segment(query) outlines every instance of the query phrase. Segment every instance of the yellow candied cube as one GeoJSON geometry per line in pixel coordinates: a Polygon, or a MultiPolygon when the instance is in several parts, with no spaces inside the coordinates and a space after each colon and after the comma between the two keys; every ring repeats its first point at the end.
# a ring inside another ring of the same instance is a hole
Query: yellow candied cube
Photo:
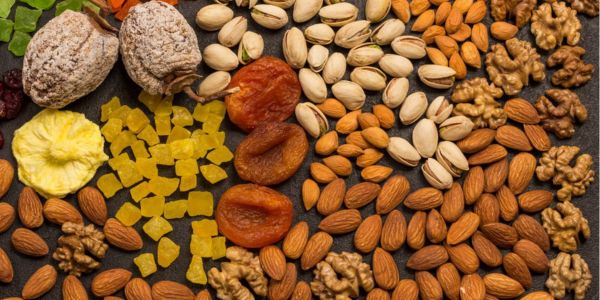
{"type": "Polygon", "coordinates": [[[143,225],[143,229],[145,233],[155,241],[157,241],[164,235],[172,231],[174,229],[169,222],[162,217],[158,216],[159,217],[153,217],[147,222],[143,225]]]}
{"type": "Polygon", "coordinates": [[[159,137],[157,133],[152,125],[148,124],[137,136],[138,139],[143,140],[150,146],[157,145],[160,141],[159,137]]]}
{"type": "Polygon", "coordinates": [[[158,95],[152,95],[142,90],[142,91],[138,96],[138,101],[139,101],[145,105],[151,112],[154,112],[162,100],[162,96],[160,94],[158,95]]]}
{"type": "Polygon", "coordinates": [[[233,158],[233,154],[227,147],[223,146],[219,146],[207,154],[206,158],[209,160],[209,161],[217,165],[219,165],[224,162],[228,162],[232,160],[233,158]]]}
{"type": "Polygon", "coordinates": [[[145,142],[141,140],[136,140],[131,146],[132,151],[136,159],[145,158],[149,158],[150,156],[145,146],[145,142]]]}
{"type": "Polygon", "coordinates": [[[131,144],[137,140],[134,134],[130,131],[124,130],[126,131],[123,131],[118,134],[110,145],[110,150],[113,158],[117,156],[125,149],[130,146],[131,146],[131,144]]]}
{"type": "Polygon", "coordinates": [[[226,110],[225,103],[221,101],[212,101],[203,105],[201,104],[197,104],[194,110],[193,115],[194,119],[200,122],[206,122],[206,121],[210,115],[221,116],[219,117],[224,118],[226,110]]]}
{"type": "Polygon", "coordinates": [[[213,196],[211,192],[205,191],[196,191],[188,193],[188,215],[193,216],[203,215],[204,216],[212,216],[213,212],[213,196]]]}
{"type": "Polygon", "coordinates": [[[113,173],[109,173],[102,176],[98,179],[97,184],[96,184],[99,190],[103,193],[106,198],[110,198],[114,196],[117,192],[123,188],[123,186],[121,183],[113,173]]]}
{"type": "Polygon", "coordinates": [[[143,253],[134,258],[134,263],[138,268],[142,277],[146,277],[156,272],[157,271],[157,267],[155,262],[154,255],[151,253],[143,253]]]}
{"type": "Polygon", "coordinates": [[[174,193],[177,189],[179,185],[179,178],[169,178],[158,176],[149,180],[149,187],[152,193],[158,196],[162,196],[167,197],[174,193]]]}
{"type": "Polygon", "coordinates": [[[101,128],[101,132],[107,142],[111,143],[119,134],[122,131],[123,127],[123,122],[121,119],[113,118],[112,118],[108,120],[108,122],[101,128]]]}
{"type": "Polygon", "coordinates": [[[226,241],[225,237],[221,236],[217,236],[219,237],[213,237],[212,240],[212,259],[215,260],[219,259],[225,256],[226,252],[226,241]]]}
{"type": "Polygon", "coordinates": [[[184,217],[186,212],[187,212],[187,200],[178,200],[174,201],[170,201],[164,204],[164,218],[169,219],[175,219],[182,218],[184,217]]]}
{"type": "Polygon", "coordinates": [[[177,126],[185,127],[188,126],[192,126],[194,122],[193,118],[191,114],[187,108],[179,106],[172,106],[172,113],[173,111],[172,119],[172,123],[177,126]]]}
{"type": "Polygon", "coordinates": [[[202,123],[202,130],[205,132],[210,133],[217,132],[219,129],[224,118],[216,115],[210,114],[204,123],[202,123]]]}
{"type": "Polygon", "coordinates": [[[169,115],[155,115],[155,123],[156,131],[159,136],[166,136],[170,135],[171,131],[171,124],[169,115]]]}
{"type": "Polygon", "coordinates": [[[177,258],[180,252],[180,247],[170,239],[167,237],[162,237],[159,242],[157,249],[158,263],[161,267],[166,268],[170,266],[177,258]]]}
{"type": "Polygon", "coordinates": [[[200,167],[200,171],[205,179],[209,182],[209,183],[214,184],[227,178],[227,175],[225,171],[221,168],[220,167],[213,164],[207,164],[209,165],[204,165],[200,167]]]}
{"type": "Polygon", "coordinates": [[[101,106],[101,116],[100,120],[101,122],[105,122],[109,120],[109,116],[116,110],[120,107],[121,107],[120,99],[118,97],[114,96],[115,97],[112,97],[110,101],[107,102],[101,106]]]}
{"type": "Polygon", "coordinates": [[[191,260],[190,264],[186,273],[186,277],[190,282],[203,285],[207,283],[207,277],[203,266],[202,257],[198,256],[193,256],[191,260]]]}
{"type": "Polygon", "coordinates": [[[199,174],[198,163],[195,159],[181,159],[175,162],[175,169],[176,175],[181,177],[186,176],[199,174]]]}
{"type": "Polygon", "coordinates": [[[142,182],[136,186],[130,189],[130,194],[132,198],[135,202],[138,202],[145,197],[150,193],[148,182],[144,181],[142,182]]]}
{"type": "Polygon", "coordinates": [[[203,145],[199,137],[197,136],[192,136],[191,139],[193,143],[194,148],[194,152],[192,158],[196,159],[197,160],[204,157],[206,154],[208,150],[205,145],[203,145]]]}
{"type": "Polygon", "coordinates": [[[126,202],[120,207],[115,216],[122,223],[126,226],[131,226],[137,223],[141,218],[141,214],[140,209],[133,204],[129,202],[126,202]]]}
{"type": "Polygon", "coordinates": [[[197,176],[195,175],[190,175],[186,176],[181,177],[179,190],[182,192],[189,191],[195,189],[197,186],[197,176]]]}
{"type": "Polygon", "coordinates": [[[153,157],[151,158],[141,158],[136,160],[136,166],[138,170],[139,170],[143,177],[150,179],[154,178],[158,176],[158,170],[157,163],[156,159],[153,157]]]}
{"type": "Polygon", "coordinates": [[[175,141],[189,138],[191,136],[191,132],[188,130],[180,126],[174,126],[169,135],[167,139],[167,144],[171,143],[175,141]]]}
{"type": "Polygon", "coordinates": [[[172,103],[174,98],[172,94],[171,96],[164,97],[157,106],[154,112],[155,115],[163,115],[170,116],[172,112],[172,103]]]}
{"type": "Polygon", "coordinates": [[[205,236],[193,235],[191,237],[190,247],[190,251],[193,255],[197,255],[203,257],[212,257],[212,239],[213,238],[205,236]]]}
{"type": "Polygon", "coordinates": [[[108,160],[108,163],[111,168],[111,169],[116,170],[120,168],[122,166],[130,162],[131,160],[128,153],[124,152],[117,156],[112,158],[108,160]]]}
{"type": "Polygon", "coordinates": [[[154,217],[161,216],[163,213],[165,205],[165,198],[161,196],[155,196],[151,197],[145,198],[140,201],[141,213],[142,217],[154,217]]]}
{"type": "Polygon", "coordinates": [[[149,124],[150,124],[150,120],[149,119],[143,111],[139,108],[134,108],[136,109],[131,110],[127,116],[126,123],[127,127],[133,132],[137,134],[149,124]]]}
{"type": "Polygon", "coordinates": [[[156,163],[160,165],[174,165],[174,160],[173,156],[171,152],[171,148],[166,144],[159,144],[152,146],[148,149],[151,154],[152,158],[156,158],[156,163]]]}
{"type": "Polygon", "coordinates": [[[203,136],[198,136],[198,138],[202,146],[207,150],[211,150],[221,145],[217,139],[212,135],[201,135],[203,136]]]}
{"type": "Polygon", "coordinates": [[[218,229],[216,221],[211,219],[204,219],[202,220],[196,221],[192,221],[191,224],[193,232],[194,235],[205,236],[210,236],[210,237],[218,235],[218,229]]]}
{"type": "Polygon", "coordinates": [[[192,138],[184,138],[186,139],[177,140],[167,144],[170,148],[173,158],[181,160],[191,158],[194,154],[194,144],[192,138]]]}
{"type": "Polygon", "coordinates": [[[119,166],[117,173],[121,182],[124,187],[129,187],[143,180],[143,176],[137,168],[136,164],[132,161],[128,161],[119,166]]]}
{"type": "Polygon", "coordinates": [[[210,137],[211,135],[215,141],[216,141],[217,145],[224,145],[225,139],[225,132],[223,131],[220,131],[216,132],[210,133],[210,137]]]}
{"type": "Polygon", "coordinates": [[[123,105],[118,108],[110,113],[108,117],[111,118],[116,118],[120,119],[126,124],[127,117],[129,113],[132,109],[127,105],[123,105]]]}

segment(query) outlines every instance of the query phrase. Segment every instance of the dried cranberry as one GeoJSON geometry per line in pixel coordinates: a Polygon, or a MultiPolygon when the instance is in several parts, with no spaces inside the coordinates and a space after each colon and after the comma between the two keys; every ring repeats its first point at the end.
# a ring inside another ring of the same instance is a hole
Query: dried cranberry
{"type": "Polygon", "coordinates": [[[2,102],[3,100],[5,108],[5,112],[4,119],[14,119],[21,110],[24,96],[23,90],[8,90],[3,93],[2,98],[2,102]]]}
{"type": "Polygon", "coordinates": [[[7,111],[5,103],[0,99],[0,120],[6,119],[6,113],[7,111]]]}
{"type": "Polygon", "coordinates": [[[13,89],[18,89],[18,90],[22,89],[22,71],[19,69],[13,69],[4,73],[3,79],[5,84],[10,88],[13,89]]]}
{"type": "Polygon", "coordinates": [[[7,89],[6,85],[1,81],[0,82],[0,100],[5,89],[7,89]]]}
{"type": "Polygon", "coordinates": [[[2,131],[0,131],[0,149],[2,149],[4,144],[4,137],[2,133],[2,131]]]}

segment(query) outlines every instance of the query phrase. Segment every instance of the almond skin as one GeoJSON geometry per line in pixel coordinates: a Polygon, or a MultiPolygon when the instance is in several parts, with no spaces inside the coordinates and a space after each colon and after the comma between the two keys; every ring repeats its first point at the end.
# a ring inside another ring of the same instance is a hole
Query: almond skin
{"type": "Polygon", "coordinates": [[[393,111],[389,108],[386,106],[382,104],[376,104],[378,105],[374,105],[372,109],[373,113],[377,118],[382,128],[389,129],[395,126],[395,115],[393,111]]]}
{"type": "Polygon", "coordinates": [[[508,177],[508,186],[514,194],[519,194],[523,192],[527,187],[533,178],[535,172],[536,164],[536,158],[532,154],[525,152],[521,152],[514,156],[511,161],[509,166],[508,177]]]}
{"type": "Polygon", "coordinates": [[[555,298],[551,295],[548,293],[544,291],[533,291],[535,292],[531,292],[521,298],[521,300],[554,300],[555,298]]]}
{"type": "Polygon", "coordinates": [[[473,3],[469,8],[466,14],[464,22],[467,24],[473,24],[481,22],[485,16],[487,12],[487,8],[486,1],[480,0],[478,0],[473,3]]]}
{"type": "Polygon", "coordinates": [[[152,287],[152,300],[169,300],[173,299],[188,300],[194,300],[194,293],[186,286],[182,284],[172,281],[160,281],[155,283],[152,287]]]}
{"type": "Polygon", "coordinates": [[[354,245],[357,250],[364,253],[368,253],[372,251],[377,245],[379,241],[381,236],[382,226],[382,220],[380,215],[371,215],[363,220],[363,221],[356,230],[354,237],[354,245]]]}
{"type": "Polygon", "coordinates": [[[394,209],[403,202],[410,190],[410,183],[406,177],[400,175],[396,175],[389,178],[384,184],[381,191],[377,197],[376,204],[376,212],[379,214],[384,214],[388,213],[394,209]]]}
{"type": "Polygon", "coordinates": [[[380,185],[375,183],[369,182],[361,182],[355,185],[354,185],[348,189],[344,197],[344,203],[347,208],[353,209],[362,207],[372,202],[379,194],[381,189],[380,185]]]}
{"type": "Polygon", "coordinates": [[[502,254],[500,250],[480,232],[476,232],[471,239],[471,243],[475,251],[481,262],[490,267],[499,267],[502,263],[502,254]]]}
{"type": "Polygon", "coordinates": [[[440,190],[433,188],[429,187],[425,187],[416,190],[408,195],[403,203],[407,207],[414,210],[428,210],[439,207],[443,202],[443,196],[440,190]]]}
{"type": "Polygon", "coordinates": [[[48,246],[45,240],[36,233],[28,229],[24,228],[18,228],[12,233],[11,238],[11,242],[15,250],[20,253],[26,255],[34,257],[39,257],[44,256],[48,254],[49,250],[48,246]]]}
{"type": "Polygon", "coordinates": [[[204,289],[199,292],[194,299],[195,300],[212,300],[212,297],[210,293],[207,289],[204,289]]]}
{"type": "Polygon", "coordinates": [[[446,249],[448,253],[450,260],[455,266],[460,271],[465,274],[469,274],[477,272],[480,263],[476,253],[467,243],[462,243],[455,246],[446,245],[446,249]]]}
{"type": "Polygon", "coordinates": [[[309,227],[307,223],[302,220],[289,230],[282,244],[282,249],[284,253],[288,258],[292,259],[296,259],[300,257],[304,251],[306,245],[308,241],[309,231],[309,227]]]}
{"type": "Polygon", "coordinates": [[[336,131],[329,131],[329,132],[320,137],[315,144],[315,152],[320,155],[326,156],[332,154],[338,148],[339,144],[339,140],[338,135],[336,131]]]}
{"type": "Polygon", "coordinates": [[[531,190],[520,195],[518,198],[519,207],[524,211],[528,213],[535,213],[540,211],[548,207],[551,203],[553,199],[553,195],[551,192],[544,190],[531,190]]]}
{"type": "Polygon", "coordinates": [[[26,282],[22,290],[22,297],[25,299],[33,299],[38,298],[50,291],[56,284],[57,276],[58,275],[56,269],[51,265],[45,265],[34,272],[29,278],[26,282]]]}
{"type": "Polygon", "coordinates": [[[444,219],[440,213],[436,209],[432,209],[428,214],[426,225],[426,235],[430,242],[435,244],[441,242],[446,239],[447,231],[447,227],[444,219]]]}
{"type": "Polygon", "coordinates": [[[513,251],[523,259],[531,271],[538,273],[544,273],[548,270],[549,266],[549,261],[544,251],[536,244],[530,241],[525,239],[521,239],[513,246],[513,251]]]}
{"type": "Polygon", "coordinates": [[[407,234],[406,241],[409,247],[416,250],[421,248],[424,246],[426,239],[426,222],[427,214],[422,211],[416,211],[413,215],[408,224],[407,229],[407,234]]]}
{"type": "Polygon", "coordinates": [[[455,222],[449,228],[446,240],[449,245],[455,245],[460,243],[468,239],[476,231],[479,226],[480,221],[480,217],[476,214],[472,212],[466,212],[455,222]]]}
{"type": "MultiPolygon", "coordinates": [[[[449,15],[452,8],[451,4],[442,2],[438,7],[436,11],[435,22],[435,24],[440,25],[444,25],[445,22],[449,15]]],[[[444,36],[445,34],[445,28],[444,30],[444,36]]]]}
{"type": "Polygon", "coordinates": [[[125,287],[132,275],[131,271],[121,268],[115,268],[113,269],[109,269],[97,274],[93,279],[91,285],[91,289],[92,293],[98,297],[102,297],[111,295],[115,293],[125,287]]]}
{"type": "Polygon", "coordinates": [[[9,161],[2,159],[0,159],[0,199],[7,193],[10,188],[11,187],[14,176],[14,169],[9,161]]]}
{"type": "Polygon", "coordinates": [[[459,183],[454,182],[450,189],[445,192],[443,196],[443,202],[440,208],[440,213],[446,222],[454,222],[463,214],[464,210],[465,201],[464,196],[463,189],[459,183]]]}
{"type": "Polygon", "coordinates": [[[10,204],[5,202],[1,202],[0,205],[0,233],[4,232],[10,228],[14,222],[16,214],[14,208],[10,204]]]}
{"type": "Polygon", "coordinates": [[[321,220],[319,224],[319,229],[326,232],[330,234],[342,234],[351,232],[355,230],[360,224],[362,220],[361,214],[358,210],[354,209],[344,209],[336,212],[328,216],[321,220]]]}
{"type": "Polygon", "coordinates": [[[269,282],[267,296],[268,299],[277,300],[285,300],[290,298],[293,292],[296,285],[297,279],[297,272],[295,264],[291,263],[284,264],[285,270],[284,275],[281,280],[270,280],[269,282]]]}
{"type": "Polygon", "coordinates": [[[529,125],[525,124],[524,127],[524,131],[533,147],[537,150],[543,152],[548,151],[552,147],[552,143],[547,133],[542,126],[536,125],[529,125]]]}
{"type": "Polygon", "coordinates": [[[411,13],[409,4],[407,0],[393,0],[391,5],[391,9],[396,16],[402,21],[406,24],[410,19],[411,13]]]}
{"type": "Polygon", "coordinates": [[[354,157],[358,157],[364,153],[364,149],[360,147],[352,144],[343,144],[337,148],[336,152],[341,155],[348,158],[354,157]]]}
{"type": "Polygon", "coordinates": [[[490,32],[491,34],[495,39],[505,41],[514,37],[518,31],[518,27],[512,24],[506,22],[500,21],[499,22],[495,22],[491,24],[490,28],[490,32]]]}
{"type": "Polygon", "coordinates": [[[437,245],[430,245],[422,248],[417,251],[410,256],[406,264],[407,267],[418,271],[424,271],[434,269],[448,261],[448,254],[446,250],[443,246],[437,245]]]}
{"type": "Polygon", "coordinates": [[[291,300],[311,300],[312,298],[312,292],[309,284],[304,281],[298,281],[293,291],[291,298],[291,300]]]}
{"type": "Polygon", "coordinates": [[[277,247],[270,245],[262,248],[259,253],[259,258],[261,266],[265,273],[275,280],[282,280],[285,274],[286,270],[286,260],[283,252],[277,247]]]}
{"type": "Polygon", "coordinates": [[[499,222],[500,211],[499,204],[495,196],[491,194],[485,193],[480,198],[475,205],[473,210],[480,218],[480,226],[490,223],[495,223],[499,222]]]}
{"type": "Polygon", "coordinates": [[[377,148],[382,149],[386,148],[389,143],[389,137],[386,132],[382,129],[378,127],[369,127],[361,131],[361,134],[366,141],[377,148]]]}
{"type": "Polygon", "coordinates": [[[67,222],[78,223],[83,223],[83,218],[79,212],[74,206],[64,200],[53,198],[46,201],[43,207],[43,213],[45,218],[49,221],[56,224],[61,225],[67,222]]]}
{"type": "Polygon", "coordinates": [[[387,251],[395,251],[401,248],[404,243],[406,239],[407,226],[406,221],[402,213],[398,210],[392,210],[387,216],[383,225],[382,230],[380,242],[383,249],[387,251]]]}
{"type": "Polygon", "coordinates": [[[333,171],[336,175],[344,177],[352,174],[352,163],[346,157],[339,155],[333,155],[323,159],[323,163],[333,171]]]}
{"type": "Polygon", "coordinates": [[[495,138],[498,143],[510,149],[513,149],[519,151],[531,151],[532,147],[525,133],[520,129],[514,126],[510,125],[504,125],[497,129],[495,138]]]}
{"type": "Polygon", "coordinates": [[[34,190],[30,187],[24,187],[19,196],[18,203],[18,211],[19,217],[24,226],[28,228],[37,228],[41,226],[44,222],[43,213],[43,206],[38,196],[34,190]]]}
{"type": "Polygon", "coordinates": [[[468,161],[469,165],[473,166],[493,163],[506,157],[508,154],[507,150],[503,146],[496,144],[492,144],[484,149],[476,153],[469,156],[468,161]]]}
{"type": "Polygon", "coordinates": [[[143,242],[141,237],[135,228],[123,225],[120,221],[114,218],[111,218],[106,221],[103,229],[105,237],[110,244],[116,247],[126,251],[133,251],[140,250],[143,246],[143,242]]]}
{"type": "Polygon", "coordinates": [[[0,282],[3,283],[8,283],[12,282],[14,275],[14,271],[10,259],[5,251],[0,247],[0,282]]]}
{"type": "Polygon", "coordinates": [[[144,279],[140,278],[134,278],[129,281],[125,287],[124,292],[125,295],[128,300],[139,300],[152,299],[152,290],[150,286],[144,279]]]}
{"type": "Polygon", "coordinates": [[[457,142],[456,144],[463,153],[467,153],[469,154],[478,152],[484,149],[490,145],[495,139],[496,131],[492,129],[486,128],[481,128],[473,131],[463,139],[457,142]]]}
{"type": "Polygon", "coordinates": [[[504,110],[506,113],[508,118],[519,123],[526,124],[536,124],[540,122],[540,117],[537,111],[533,105],[528,101],[524,99],[520,98],[515,98],[507,101],[504,106],[504,110]]]}
{"type": "Polygon", "coordinates": [[[302,198],[305,210],[309,210],[312,209],[317,202],[320,196],[320,189],[318,185],[314,180],[310,179],[306,179],[303,183],[302,188],[302,198]]]}
{"type": "Polygon", "coordinates": [[[314,266],[324,258],[329,251],[333,243],[333,238],[328,234],[324,232],[317,232],[310,238],[306,244],[304,251],[301,256],[301,268],[304,270],[308,270],[314,266]]]}
{"type": "Polygon", "coordinates": [[[472,33],[471,38],[472,42],[476,45],[479,50],[484,53],[487,53],[489,46],[489,39],[488,35],[487,26],[482,23],[477,23],[472,26],[472,33]]]}
{"type": "Polygon", "coordinates": [[[499,273],[490,273],[485,275],[483,279],[486,289],[486,293],[499,298],[504,299],[511,299],[516,298],[524,292],[524,289],[519,282],[503,274],[499,273]]]}
{"type": "Polygon", "coordinates": [[[516,198],[510,189],[504,184],[496,193],[496,197],[498,201],[500,209],[500,216],[504,221],[509,222],[515,219],[518,214],[519,210],[518,202],[517,202],[516,198]]]}
{"type": "Polygon", "coordinates": [[[506,274],[520,283],[524,287],[529,289],[532,285],[532,277],[526,264],[524,260],[518,255],[512,252],[509,252],[504,256],[502,264],[506,274]]]}
{"type": "Polygon", "coordinates": [[[430,273],[426,271],[420,271],[415,273],[415,279],[419,288],[421,299],[442,299],[443,295],[443,292],[440,284],[434,276],[430,273]]]}
{"type": "MultiPolygon", "coordinates": [[[[62,292],[63,300],[87,300],[88,298],[87,291],[82,283],[77,277],[72,275],[68,275],[63,281],[62,288],[62,292]]],[[[128,297],[130,299],[134,299],[129,297],[128,297]]]]}
{"type": "Polygon", "coordinates": [[[366,299],[369,300],[389,300],[390,298],[390,296],[388,292],[382,289],[378,288],[374,288],[367,294],[366,299]]]}
{"type": "Polygon", "coordinates": [[[324,101],[324,102],[317,105],[318,108],[327,116],[333,118],[338,119],[346,115],[346,109],[344,105],[339,101],[333,98],[329,98],[324,101]]]}
{"type": "Polygon", "coordinates": [[[372,113],[366,112],[362,112],[358,117],[359,126],[364,130],[365,129],[371,127],[380,127],[379,119],[372,113]]]}
{"type": "Polygon", "coordinates": [[[378,247],[374,251],[372,264],[373,268],[373,274],[375,281],[379,287],[386,290],[390,290],[394,288],[397,284],[399,280],[399,271],[395,261],[393,257],[386,251],[378,247]]]}
{"type": "MultiPolygon", "coordinates": [[[[477,273],[464,275],[460,283],[460,300],[477,300],[486,299],[486,289],[485,284],[482,278],[477,273]]],[[[482,0],[477,2],[483,2],[482,0]]]]}
{"type": "Polygon", "coordinates": [[[339,210],[343,202],[344,196],[346,192],[346,185],[344,180],[339,178],[334,180],[325,186],[320,195],[316,208],[319,213],[326,216],[331,214],[339,210]]]}
{"type": "Polygon", "coordinates": [[[414,22],[411,28],[411,31],[416,32],[423,32],[429,27],[434,24],[435,12],[433,9],[429,9],[424,12],[417,17],[414,22]]]}
{"type": "Polygon", "coordinates": [[[310,164],[310,173],[314,181],[324,184],[331,182],[337,178],[337,176],[330,168],[323,164],[321,163],[315,162],[310,164]]]}
{"type": "Polygon", "coordinates": [[[534,218],[528,215],[522,214],[511,224],[517,232],[520,238],[529,240],[535,243],[545,252],[550,249],[550,240],[548,235],[541,224],[534,218]]]}
{"type": "Polygon", "coordinates": [[[488,193],[492,193],[497,191],[505,182],[508,176],[509,166],[508,159],[505,158],[493,163],[484,169],[484,175],[485,181],[484,188],[484,192],[488,193]]]}
{"type": "Polygon", "coordinates": [[[501,248],[510,248],[517,243],[518,239],[518,235],[515,229],[508,225],[501,223],[489,223],[482,226],[481,229],[482,233],[493,243],[497,246],[501,248]]]}
{"type": "Polygon", "coordinates": [[[409,279],[401,279],[398,284],[394,290],[391,299],[394,300],[417,300],[419,297],[419,289],[417,284],[415,280],[409,279]]]}
{"type": "Polygon", "coordinates": [[[77,196],[79,207],[83,213],[89,220],[97,225],[102,226],[106,221],[108,217],[108,214],[105,200],[101,192],[97,189],[93,187],[85,187],[78,192],[77,196]]]}
{"type": "Polygon", "coordinates": [[[460,282],[461,278],[455,266],[451,263],[446,263],[438,267],[436,273],[436,277],[445,295],[449,299],[459,299],[459,294],[460,282]]]}
{"type": "Polygon", "coordinates": [[[372,165],[364,168],[361,172],[361,178],[366,181],[378,183],[383,181],[387,179],[391,174],[393,172],[392,168],[380,165],[372,165]]]}

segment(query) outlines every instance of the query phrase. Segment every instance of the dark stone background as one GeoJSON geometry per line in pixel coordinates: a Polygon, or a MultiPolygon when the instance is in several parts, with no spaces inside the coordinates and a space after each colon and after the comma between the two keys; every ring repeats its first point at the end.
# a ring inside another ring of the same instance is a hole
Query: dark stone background
{"type": "MultiPolygon", "coordinates": [[[[101,86],[94,92],[65,108],[83,113],[91,120],[99,123],[100,106],[116,94],[123,103],[132,106],[142,106],[136,99],[140,89],[128,77],[120,60],[101,86]]],[[[598,172],[598,76],[595,72],[593,79],[584,86],[575,90],[589,110],[589,120],[578,128],[573,139],[560,141],[551,136],[555,144],[579,145],[583,152],[589,153],[595,158],[594,169],[598,172]]],[[[574,203],[583,210],[593,230],[591,238],[580,246],[578,251],[586,259],[594,276],[593,284],[585,299],[598,299],[598,183],[594,182],[585,196],[574,199],[574,203]]],[[[184,277],[190,260],[189,245],[191,231],[190,222],[201,218],[185,218],[171,221],[174,231],[166,235],[181,246],[180,256],[167,270],[159,267],[159,271],[145,279],[152,283],[162,280],[173,280],[185,283],[196,292],[205,287],[188,283],[184,277]]],[[[49,255],[42,258],[31,258],[15,253],[10,243],[10,233],[21,225],[18,220],[8,231],[0,235],[0,246],[8,252],[16,272],[13,282],[9,284],[0,284],[0,297],[17,296],[28,277],[38,268],[45,264],[56,264],[49,255]]],[[[301,169],[291,179],[275,188],[291,198],[295,207],[295,222],[306,219],[311,225],[311,232],[314,233],[321,218],[314,210],[305,213],[300,200],[300,187],[303,180],[309,176],[308,167],[311,161],[320,161],[311,151],[301,169]]],[[[132,269],[135,277],[140,275],[131,259],[144,252],[156,253],[157,244],[142,233],[145,244],[143,251],[130,254],[111,247],[102,263],[102,270],[118,267],[132,269]]],[[[582,37],[579,45],[588,50],[584,60],[598,67],[598,19],[579,15],[582,25],[582,37]]],[[[10,150],[13,132],[42,109],[32,103],[27,103],[17,119],[0,122],[0,126],[6,138],[6,144],[0,152],[0,157],[15,162],[10,150]]],[[[281,49],[281,35],[285,30],[272,31],[263,29],[250,19],[248,9],[237,8],[232,4],[237,15],[241,14],[249,18],[249,30],[261,33],[265,40],[266,48],[263,54],[283,57],[281,49]]],[[[197,33],[201,49],[211,43],[217,43],[216,32],[207,33],[199,29],[193,21],[198,8],[212,3],[208,0],[191,1],[181,0],[178,8],[185,16],[197,33]]],[[[199,188],[213,192],[216,201],[229,186],[241,183],[231,163],[226,163],[225,167],[231,178],[212,186],[200,179],[199,188]]],[[[387,157],[381,162],[394,168],[396,173],[408,177],[413,189],[426,185],[419,168],[406,168],[387,157]]],[[[551,70],[543,83],[532,82],[519,96],[533,102],[542,94],[545,89],[550,88],[551,70]]],[[[6,43],[0,46],[0,72],[23,65],[21,60],[8,52],[6,43]]],[[[46,223],[42,228],[36,230],[49,244],[51,251],[55,249],[60,230],[58,226],[46,223]]],[[[405,247],[393,254],[400,268],[400,278],[412,278],[414,273],[405,267],[405,263],[412,251],[405,247]]],[[[421,90],[426,92],[430,102],[438,95],[450,95],[450,91],[437,91],[428,88],[417,80],[416,72],[410,76],[411,92],[421,90]]],[[[226,144],[233,150],[245,134],[225,120],[223,127],[227,134],[226,144]]],[[[353,250],[352,241],[353,233],[335,237],[333,251],[353,250]]],[[[127,190],[122,190],[113,198],[106,201],[112,216],[123,202],[129,199],[127,190]]],[[[16,179],[9,192],[2,200],[15,206],[23,185],[16,179]]],[[[389,131],[389,135],[411,138],[412,126],[398,125],[389,131]]],[[[42,299],[61,299],[62,272],[56,286],[42,299]]],[[[381,102],[379,94],[370,92],[364,111],[370,111],[371,105],[381,102]]],[[[191,111],[196,103],[179,94],[174,104],[187,106],[191,111]]],[[[534,275],[534,287],[528,291],[543,289],[546,275],[534,275]]],[[[534,41],[528,26],[520,30],[518,38],[534,41]]],[[[360,181],[359,169],[355,168],[354,173],[346,180],[349,186],[360,181]]],[[[530,188],[556,189],[549,183],[541,183],[536,180],[530,188]]],[[[468,77],[485,76],[483,70],[469,69],[468,77]]],[[[45,24],[54,14],[53,8],[42,16],[40,24],[45,24]]],[[[363,218],[373,213],[373,204],[362,209],[363,218]]],[[[309,282],[312,277],[311,272],[300,272],[300,278],[309,282]]],[[[89,287],[94,274],[82,276],[85,286],[89,287]]],[[[219,263],[204,259],[206,271],[219,263]]],[[[203,64],[198,74],[207,75],[212,71],[203,64]]],[[[302,29],[318,21],[318,16],[310,22],[296,25],[302,29]]],[[[101,175],[110,170],[106,164],[96,172],[101,175]]],[[[408,219],[413,213],[404,207],[399,207],[408,219]]],[[[500,270],[481,267],[480,274],[500,270]]],[[[415,62],[415,71],[420,64],[427,63],[427,58],[415,62]]],[[[175,200],[186,196],[175,194],[167,200],[175,200]]],[[[75,197],[71,195],[65,199],[76,205],[75,197]]],[[[354,1],[362,10],[365,0],[354,1]]],[[[539,50],[544,62],[549,53],[539,50]]],[[[135,225],[140,232],[145,219],[135,225]]],[[[287,27],[293,25],[290,8],[287,12],[291,20],[287,27]]],[[[548,255],[552,259],[557,252],[553,249],[548,255]]],[[[409,28],[414,19],[413,17],[404,34],[410,34],[409,28]]],[[[371,258],[368,254],[363,260],[370,262],[371,258]]],[[[487,25],[492,22],[489,16],[485,20],[487,25]]],[[[89,183],[94,184],[98,176],[89,183]]],[[[161,170],[166,176],[169,171],[161,170]]],[[[385,52],[392,52],[387,46],[385,52]]],[[[491,44],[496,42],[490,37],[491,44]]],[[[362,11],[360,18],[364,18],[362,11]]]]}

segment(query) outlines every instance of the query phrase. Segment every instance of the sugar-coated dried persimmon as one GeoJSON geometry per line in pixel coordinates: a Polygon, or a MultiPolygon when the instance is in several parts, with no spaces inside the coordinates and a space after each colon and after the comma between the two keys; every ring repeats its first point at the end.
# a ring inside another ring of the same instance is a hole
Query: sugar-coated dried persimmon
{"type": "Polygon", "coordinates": [[[240,184],[229,188],[220,198],[216,211],[216,220],[220,232],[229,240],[237,245],[248,248],[259,248],[276,243],[286,235],[291,225],[293,214],[293,207],[291,202],[287,196],[277,191],[270,188],[254,184],[240,184]]]}
{"type": "Polygon", "coordinates": [[[284,121],[292,115],[301,95],[301,88],[297,75],[287,63],[275,57],[263,57],[237,71],[230,83],[230,87],[239,87],[240,91],[226,97],[227,112],[230,120],[245,132],[249,132],[264,122],[284,121]]]}
{"type": "Polygon", "coordinates": [[[276,122],[262,124],[251,132],[246,138],[242,140],[235,151],[234,160],[234,166],[239,176],[244,180],[263,185],[272,185],[280,183],[294,175],[304,160],[308,150],[309,144],[304,130],[299,126],[295,124],[276,122]]]}

